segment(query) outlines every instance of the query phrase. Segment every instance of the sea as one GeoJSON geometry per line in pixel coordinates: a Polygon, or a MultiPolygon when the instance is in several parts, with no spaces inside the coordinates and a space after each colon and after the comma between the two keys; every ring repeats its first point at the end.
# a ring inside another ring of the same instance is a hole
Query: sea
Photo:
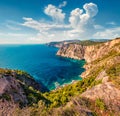
{"type": "Polygon", "coordinates": [[[43,45],[36,44],[38,45],[0,45],[0,68],[10,69],[14,69],[21,70],[25,71],[31,75],[36,81],[41,83],[50,90],[54,90],[56,88],[72,82],[77,80],[81,80],[80,74],[85,71],[84,70],[83,66],[85,63],[85,61],[83,60],[74,60],[69,58],[65,58],[58,56],[56,56],[56,54],[58,50],[58,48],[52,47],[42,44],[43,45]]]}

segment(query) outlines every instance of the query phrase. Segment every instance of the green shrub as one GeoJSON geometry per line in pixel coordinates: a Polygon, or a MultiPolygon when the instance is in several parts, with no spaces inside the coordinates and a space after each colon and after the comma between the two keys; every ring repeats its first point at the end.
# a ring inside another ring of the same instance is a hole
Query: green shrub
{"type": "Polygon", "coordinates": [[[96,99],[95,104],[99,109],[100,107],[100,110],[106,110],[106,106],[104,102],[102,102],[104,101],[100,99],[96,99]]]}
{"type": "Polygon", "coordinates": [[[5,93],[3,94],[2,95],[0,98],[5,99],[8,101],[12,100],[11,99],[11,96],[9,94],[5,93]]]}

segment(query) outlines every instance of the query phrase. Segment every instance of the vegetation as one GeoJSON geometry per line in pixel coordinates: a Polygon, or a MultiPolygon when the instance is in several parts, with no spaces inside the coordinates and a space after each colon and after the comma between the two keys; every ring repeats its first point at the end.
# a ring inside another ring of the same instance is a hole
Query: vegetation
{"type": "Polygon", "coordinates": [[[70,101],[73,96],[75,96],[79,95],[85,91],[86,89],[90,88],[95,85],[101,83],[101,81],[95,81],[95,77],[91,77],[84,79],[81,81],[74,82],[73,84],[66,85],[66,86],[61,88],[54,91],[52,91],[48,93],[48,92],[43,94],[45,98],[49,100],[50,102],[50,104],[48,106],[51,108],[56,107],[60,107],[58,106],[64,105],[69,101],[70,101]]]}
{"type": "Polygon", "coordinates": [[[116,66],[116,64],[109,67],[109,69],[108,67],[106,71],[110,78],[108,79],[111,81],[114,83],[115,83],[116,86],[120,88],[120,77],[119,79],[120,75],[120,64],[119,62],[116,66]]]}
{"type": "MultiPolygon", "coordinates": [[[[93,87],[93,86],[98,84],[102,82],[100,81],[96,81],[95,78],[99,71],[100,71],[99,69],[95,71],[89,77],[84,79],[80,81],[77,81],[72,84],[67,85],[56,90],[44,93],[42,93],[31,86],[26,86],[26,84],[20,81],[21,85],[23,88],[27,97],[29,107],[28,108],[31,113],[31,115],[40,116],[38,115],[42,114],[47,116],[49,112],[50,114],[52,110],[53,111],[56,112],[52,109],[57,108],[58,108],[62,106],[64,107],[67,103],[73,99],[73,97],[77,96],[84,92],[85,91],[89,88],[93,87]]],[[[6,69],[7,74],[13,75],[13,72],[17,74],[17,77],[14,78],[18,79],[22,76],[25,76],[26,74],[26,78],[28,77],[29,79],[29,75],[26,73],[22,71],[13,71],[9,70],[8,72],[6,69]]],[[[66,115],[70,115],[68,114],[72,113],[76,115],[78,114],[75,112],[70,108],[71,109],[67,108],[67,109],[65,108],[64,112],[62,114],[63,116],[66,115]]],[[[20,107],[22,107],[25,105],[20,102],[20,107]]],[[[0,70],[4,72],[5,70],[0,70]]],[[[21,109],[18,110],[22,111],[21,109]]]]}
{"type": "Polygon", "coordinates": [[[104,102],[102,102],[104,101],[100,99],[96,99],[95,103],[96,107],[100,108],[100,110],[106,110],[106,106],[104,102]]]}
{"type": "Polygon", "coordinates": [[[46,102],[47,101],[43,96],[41,92],[35,89],[31,86],[27,87],[29,86],[23,86],[25,93],[27,97],[28,103],[29,106],[33,106],[36,102],[37,104],[39,100],[42,100],[46,102]]]}
{"type": "Polygon", "coordinates": [[[7,93],[5,93],[1,95],[0,98],[0,99],[4,99],[8,101],[12,100],[11,99],[11,96],[7,93]]]}
{"type": "MultiPolygon", "coordinates": [[[[104,43],[105,42],[97,42],[89,40],[86,40],[78,42],[76,44],[84,45],[85,46],[96,45],[104,43]]],[[[73,44],[74,44],[74,43],[73,42],[73,44]]]]}

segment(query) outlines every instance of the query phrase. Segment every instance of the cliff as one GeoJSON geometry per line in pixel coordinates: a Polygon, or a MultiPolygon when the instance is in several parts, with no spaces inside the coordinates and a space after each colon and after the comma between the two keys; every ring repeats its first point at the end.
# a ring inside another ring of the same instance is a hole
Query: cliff
{"type": "MultiPolygon", "coordinates": [[[[107,109],[109,109],[109,111],[108,115],[112,114],[110,112],[113,111],[114,111],[114,115],[120,115],[120,92],[120,38],[118,38],[111,41],[106,42],[102,43],[99,43],[95,45],[90,45],[72,44],[64,45],[57,53],[57,55],[81,60],[81,59],[85,59],[86,61],[86,65],[85,63],[84,67],[86,70],[86,71],[82,73],[81,77],[86,80],[87,79],[91,78],[92,82],[97,81],[101,82],[98,84],[96,84],[94,83],[92,87],[87,87],[87,90],[83,92],[80,96],[95,102],[97,101],[101,102],[102,101],[107,109]]],[[[101,110],[100,115],[105,115],[107,114],[101,110]]],[[[91,82],[90,80],[89,83],[91,82]]]]}
{"type": "Polygon", "coordinates": [[[67,57],[80,60],[81,59],[85,59],[87,63],[88,62],[91,62],[99,58],[100,58],[105,55],[109,52],[115,49],[115,50],[119,52],[120,50],[120,49],[119,49],[115,47],[114,46],[119,43],[120,43],[120,39],[114,39],[116,40],[106,42],[104,43],[98,42],[97,44],[93,42],[93,46],[92,44],[90,45],[85,44],[87,45],[82,44],[84,45],[82,45],[77,43],[75,44],[69,44],[63,45],[57,53],[58,57],[59,56],[67,57]]]}
{"type": "Polygon", "coordinates": [[[30,75],[25,72],[16,70],[0,69],[0,115],[3,116],[7,115],[7,114],[12,116],[12,114],[17,108],[21,107],[21,108],[36,102],[42,98],[41,94],[38,92],[36,91],[43,91],[43,87],[33,79],[30,75]]]}

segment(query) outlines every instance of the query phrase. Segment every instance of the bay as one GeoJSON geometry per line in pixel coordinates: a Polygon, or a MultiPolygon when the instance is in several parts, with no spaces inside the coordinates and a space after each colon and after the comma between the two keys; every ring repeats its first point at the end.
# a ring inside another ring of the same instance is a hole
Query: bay
{"type": "Polygon", "coordinates": [[[58,51],[58,48],[51,47],[44,45],[0,45],[0,66],[1,68],[16,69],[23,70],[27,72],[31,75],[32,75],[34,79],[38,82],[42,82],[49,90],[52,90],[59,86],[69,83],[70,83],[74,80],[81,80],[80,76],[79,76],[84,70],[83,66],[85,62],[84,60],[75,60],[67,58],[64,58],[56,56],[56,52],[58,51]]]}

